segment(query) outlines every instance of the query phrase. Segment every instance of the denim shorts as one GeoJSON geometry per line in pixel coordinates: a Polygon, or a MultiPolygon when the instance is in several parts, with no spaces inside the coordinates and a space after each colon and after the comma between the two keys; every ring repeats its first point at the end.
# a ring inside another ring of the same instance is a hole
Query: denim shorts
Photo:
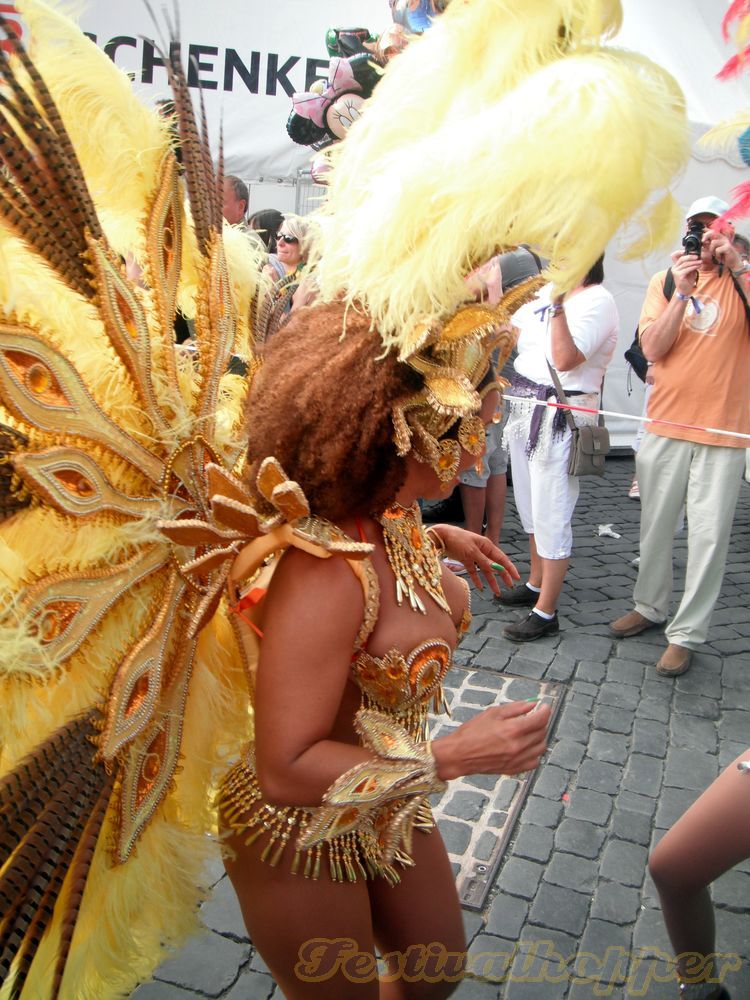
{"type": "Polygon", "coordinates": [[[463,485],[485,488],[489,477],[506,473],[508,464],[508,451],[502,447],[502,440],[504,427],[507,420],[507,410],[500,423],[492,423],[487,430],[486,450],[482,460],[482,470],[479,474],[473,466],[459,475],[459,482],[463,485]]]}

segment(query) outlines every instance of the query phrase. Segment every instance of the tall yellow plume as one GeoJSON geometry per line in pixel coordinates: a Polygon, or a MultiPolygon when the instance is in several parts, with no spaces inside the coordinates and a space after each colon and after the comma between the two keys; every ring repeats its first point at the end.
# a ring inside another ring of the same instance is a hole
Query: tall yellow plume
{"type": "MultiPolygon", "coordinates": [[[[600,36],[618,29],[619,3],[536,0],[520,7],[500,0],[473,0],[468,4],[453,2],[434,26],[391,63],[364,113],[335,153],[328,201],[320,213],[319,274],[324,299],[344,293],[349,302],[363,302],[388,347],[400,348],[416,318],[436,320],[453,311],[465,297],[464,274],[499,250],[527,242],[552,261],[550,275],[561,291],[578,283],[623,221],[636,214],[651,193],[666,188],[687,159],[689,150],[684,101],[673,77],[643,57],[601,45],[600,36]]],[[[656,242],[669,236],[650,227],[656,242]]]]}

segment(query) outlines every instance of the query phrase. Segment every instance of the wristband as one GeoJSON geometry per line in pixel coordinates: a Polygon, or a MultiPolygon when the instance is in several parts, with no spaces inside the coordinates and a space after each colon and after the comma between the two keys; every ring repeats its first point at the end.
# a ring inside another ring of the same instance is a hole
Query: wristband
{"type": "Polygon", "coordinates": [[[564,312],[564,308],[562,303],[558,303],[549,306],[549,315],[551,319],[563,313],[564,312]]]}
{"type": "Polygon", "coordinates": [[[445,555],[446,551],[445,544],[440,536],[433,526],[425,527],[425,534],[430,540],[437,551],[438,556],[441,558],[445,555]]]}
{"type": "Polygon", "coordinates": [[[746,264],[742,264],[739,268],[734,269],[730,269],[731,276],[738,277],[746,273],[750,270],[750,266],[746,264]]]}
{"type": "Polygon", "coordinates": [[[680,292],[676,292],[676,298],[680,301],[684,302],[690,299],[691,297],[689,294],[687,295],[680,292]]]}
{"type": "Polygon", "coordinates": [[[378,820],[377,838],[385,864],[390,864],[403,844],[409,851],[410,831],[420,821],[417,812],[421,800],[446,788],[446,783],[438,777],[436,761],[432,753],[431,741],[421,742],[416,740],[388,714],[371,709],[360,709],[355,718],[355,726],[361,738],[362,745],[373,753],[370,759],[356,765],[336,779],[324,794],[321,806],[311,810],[309,822],[301,831],[297,841],[298,850],[310,849],[321,842],[343,835],[378,820]],[[386,804],[396,806],[382,817],[376,817],[376,811],[386,804]]]}

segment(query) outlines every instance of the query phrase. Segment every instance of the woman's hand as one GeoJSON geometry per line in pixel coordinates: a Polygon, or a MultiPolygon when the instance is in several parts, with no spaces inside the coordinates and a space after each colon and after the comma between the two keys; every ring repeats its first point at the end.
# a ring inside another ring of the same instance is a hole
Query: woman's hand
{"type": "Polygon", "coordinates": [[[443,780],[478,773],[513,775],[536,768],[546,749],[546,739],[550,718],[550,706],[526,702],[513,702],[505,705],[491,707],[461,725],[450,734],[432,741],[432,749],[437,765],[438,776],[443,780]]]}
{"type": "Polygon", "coordinates": [[[431,526],[431,530],[435,531],[444,546],[446,556],[459,562],[465,566],[472,581],[479,590],[484,589],[479,573],[484,576],[492,592],[498,597],[501,592],[496,577],[500,576],[506,586],[511,587],[515,581],[520,580],[520,575],[514,564],[504,552],[485,537],[451,524],[440,524],[431,526]]]}
{"type": "Polygon", "coordinates": [[[317,284],[317,280],[314,274],[308,274],[303,277],[292,297],[291,313],[303,307],[314,303],[319,293],[319,289],[317,284]]]}
{"type": "Polygon", "coordinates": [[[464,278],[470,292],[478,302],[482,302],[492,307],[496,306],[503,296],[501,267],[498,257],[495,256],[477,268],[464,278]]]}

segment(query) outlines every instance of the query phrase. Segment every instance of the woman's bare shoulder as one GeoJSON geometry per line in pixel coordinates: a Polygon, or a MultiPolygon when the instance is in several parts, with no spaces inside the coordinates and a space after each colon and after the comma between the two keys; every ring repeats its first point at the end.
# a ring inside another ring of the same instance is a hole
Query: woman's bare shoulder
{"type": "Polygon", "coordinates": [[[266,602],[264,621],[267,627],[269,621],[304,624],[314,629],[317,634],[336,632],[345,641],[350,637],[353,642],[361,623],[364,611],[364,598],[361,584],[343,556],[335,555],[325,558],[319,558],[297,549],[289,549],[281,556],[270,585],[266,602]]]}

